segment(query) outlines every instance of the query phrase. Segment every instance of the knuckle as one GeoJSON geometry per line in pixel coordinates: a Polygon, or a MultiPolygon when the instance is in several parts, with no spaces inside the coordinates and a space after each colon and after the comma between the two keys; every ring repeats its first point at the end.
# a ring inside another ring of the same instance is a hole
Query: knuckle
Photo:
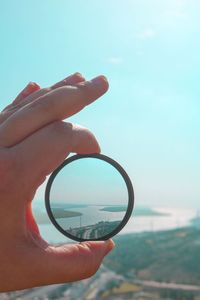
{"type": "Polygon", "coordinates": [[[88,129],[79,125],[73,125],[73,138],[72,143],[73,145],[73,149],[79,152],[85,153],[96,152],[94,153],[99,153],[100,151],[100,147],[93,133],[88,129]]]}
{"type": "Polygon", "coordinates": [[[81,73],[77,72],[73,75],[73,79],[77,81],[85,81],[85,79],[81,73]]]}
{"type": "Polygon", "coordinates": [[[78,133],[84,135],[84,136],[90,138],[88,137],[92,137],[93,138],[94,136],[92,132],[87,128],[81,125],[77,124],[73,124],[72,127],[73,125],[73,129],[74,133],[78,133]]]}
{"type": "Polygon", "coordinates": [[[58,134],[64,134],[64,135],[68,134],[72,134],[72,129],[73,125],[70,123],[62,121],[55,121],[57,122],[53,122],[50,126],[50,129],[54,131],[58,134]]]}
{"type": "Polygon", "coordinates": [[[88,138],[96,141],[95,135],[92,133],[92,131],[87,128],[84,129],[85,134],[88,138]]]}
{"type": "Polygon", "coordinates": [[[80,93],[80,95],[82,99],[83,100],[85,105],[89,104],[91,96],[91,88],[87,85],[84,83],[80,83],[78,84],[77,85],[78,89],[80,93]]]}

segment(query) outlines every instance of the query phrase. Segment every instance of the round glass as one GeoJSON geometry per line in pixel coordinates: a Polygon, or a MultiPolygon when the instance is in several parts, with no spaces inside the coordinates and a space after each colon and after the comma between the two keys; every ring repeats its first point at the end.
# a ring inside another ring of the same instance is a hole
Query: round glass
{"type": "Polygon", "coordinates": [[[124,169],[114,160],[109,157],[102,154],[88,154],[86,155],[74,155],[65,160],[50,176],[46,187],[45,196],[45,204],[48,215],[51,221],[59,231],[67,237],[76,241],[99,240],[105,240],[110,238],[117,234],[125,226],[132,214],[134,203],[134,193],[131,181],[124,169]]]}

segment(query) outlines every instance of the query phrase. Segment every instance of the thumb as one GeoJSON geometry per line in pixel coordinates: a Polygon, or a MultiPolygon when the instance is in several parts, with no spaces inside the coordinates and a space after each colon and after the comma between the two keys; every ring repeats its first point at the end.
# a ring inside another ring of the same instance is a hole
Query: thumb
{"type": "Polygon", "coordinates": [[[35,285],[42,285],[60,283],[64,283],[69,282],[76,281],[87,278],[95,274],[101,264],[103,259],[114,247],[114,243],[111,239],[106,241],[92,241],[84,242],[77,244],[68,244],[57,247],[53,247],[51,246],[46,249],[45,257],[41,258],[41,256],[38,260],[40,271],[40,276],[36,278],[40,280],[35,285]],[[41,276],[42,274],[42,278],[39,278],[41,276]]]}

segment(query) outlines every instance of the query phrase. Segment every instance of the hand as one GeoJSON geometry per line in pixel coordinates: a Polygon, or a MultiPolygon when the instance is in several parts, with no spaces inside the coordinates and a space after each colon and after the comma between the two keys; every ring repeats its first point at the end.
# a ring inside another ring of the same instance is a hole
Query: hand
{"type": "Polygon", "coordinates": [[[97,153],[101,151],[93,134],[88,130],[77,125],[63,122],[62,120],[78,112],[105,93],[109,87],[107,81],[102,75],[91,81],[87,81],[78,73],[77,73],[50,87],[42,89],[35,83],[30,83],[9,106],[4,109],[0,115],[0,292],[29,288],[43,285],[76,281],[93,275],[98,269],[104,257],[114,246],[112,240],[93,242],[84,242],[77,244],[68,244],[56,247],[50,245],[42,239],[32,213],[31,202],[37,189],[44,181],[47,175],[51,173],[66,157],[70,152],[81,153],[97,153]]]}

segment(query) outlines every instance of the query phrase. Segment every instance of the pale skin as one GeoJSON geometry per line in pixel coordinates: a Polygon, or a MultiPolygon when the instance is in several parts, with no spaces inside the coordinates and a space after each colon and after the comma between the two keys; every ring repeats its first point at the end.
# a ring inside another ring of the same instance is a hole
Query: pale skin
{"type": "Polygon", "coordinates": [[[41,89],[36,83],[29,83],[13,102],[0,113],[0,292],[10,291],[57,283],[65,283],[80,280],[92,276],[98,269],[104,257],[114,248],[113,240],[86,242],[57,246],[49,245],[40,235],[39,230],[32,213],[32,200],[38,187],[43,183],[47,175],[51,173],[71,152],[83,154],[100,152],[100,148],[94,135],[86,128],[62,121],[68,117],[72,116],[103,95],[108,90],[108,82],[104,76],[99,76],[90,81],[86,81],[78,72],[49,87],[41,89]]]}

